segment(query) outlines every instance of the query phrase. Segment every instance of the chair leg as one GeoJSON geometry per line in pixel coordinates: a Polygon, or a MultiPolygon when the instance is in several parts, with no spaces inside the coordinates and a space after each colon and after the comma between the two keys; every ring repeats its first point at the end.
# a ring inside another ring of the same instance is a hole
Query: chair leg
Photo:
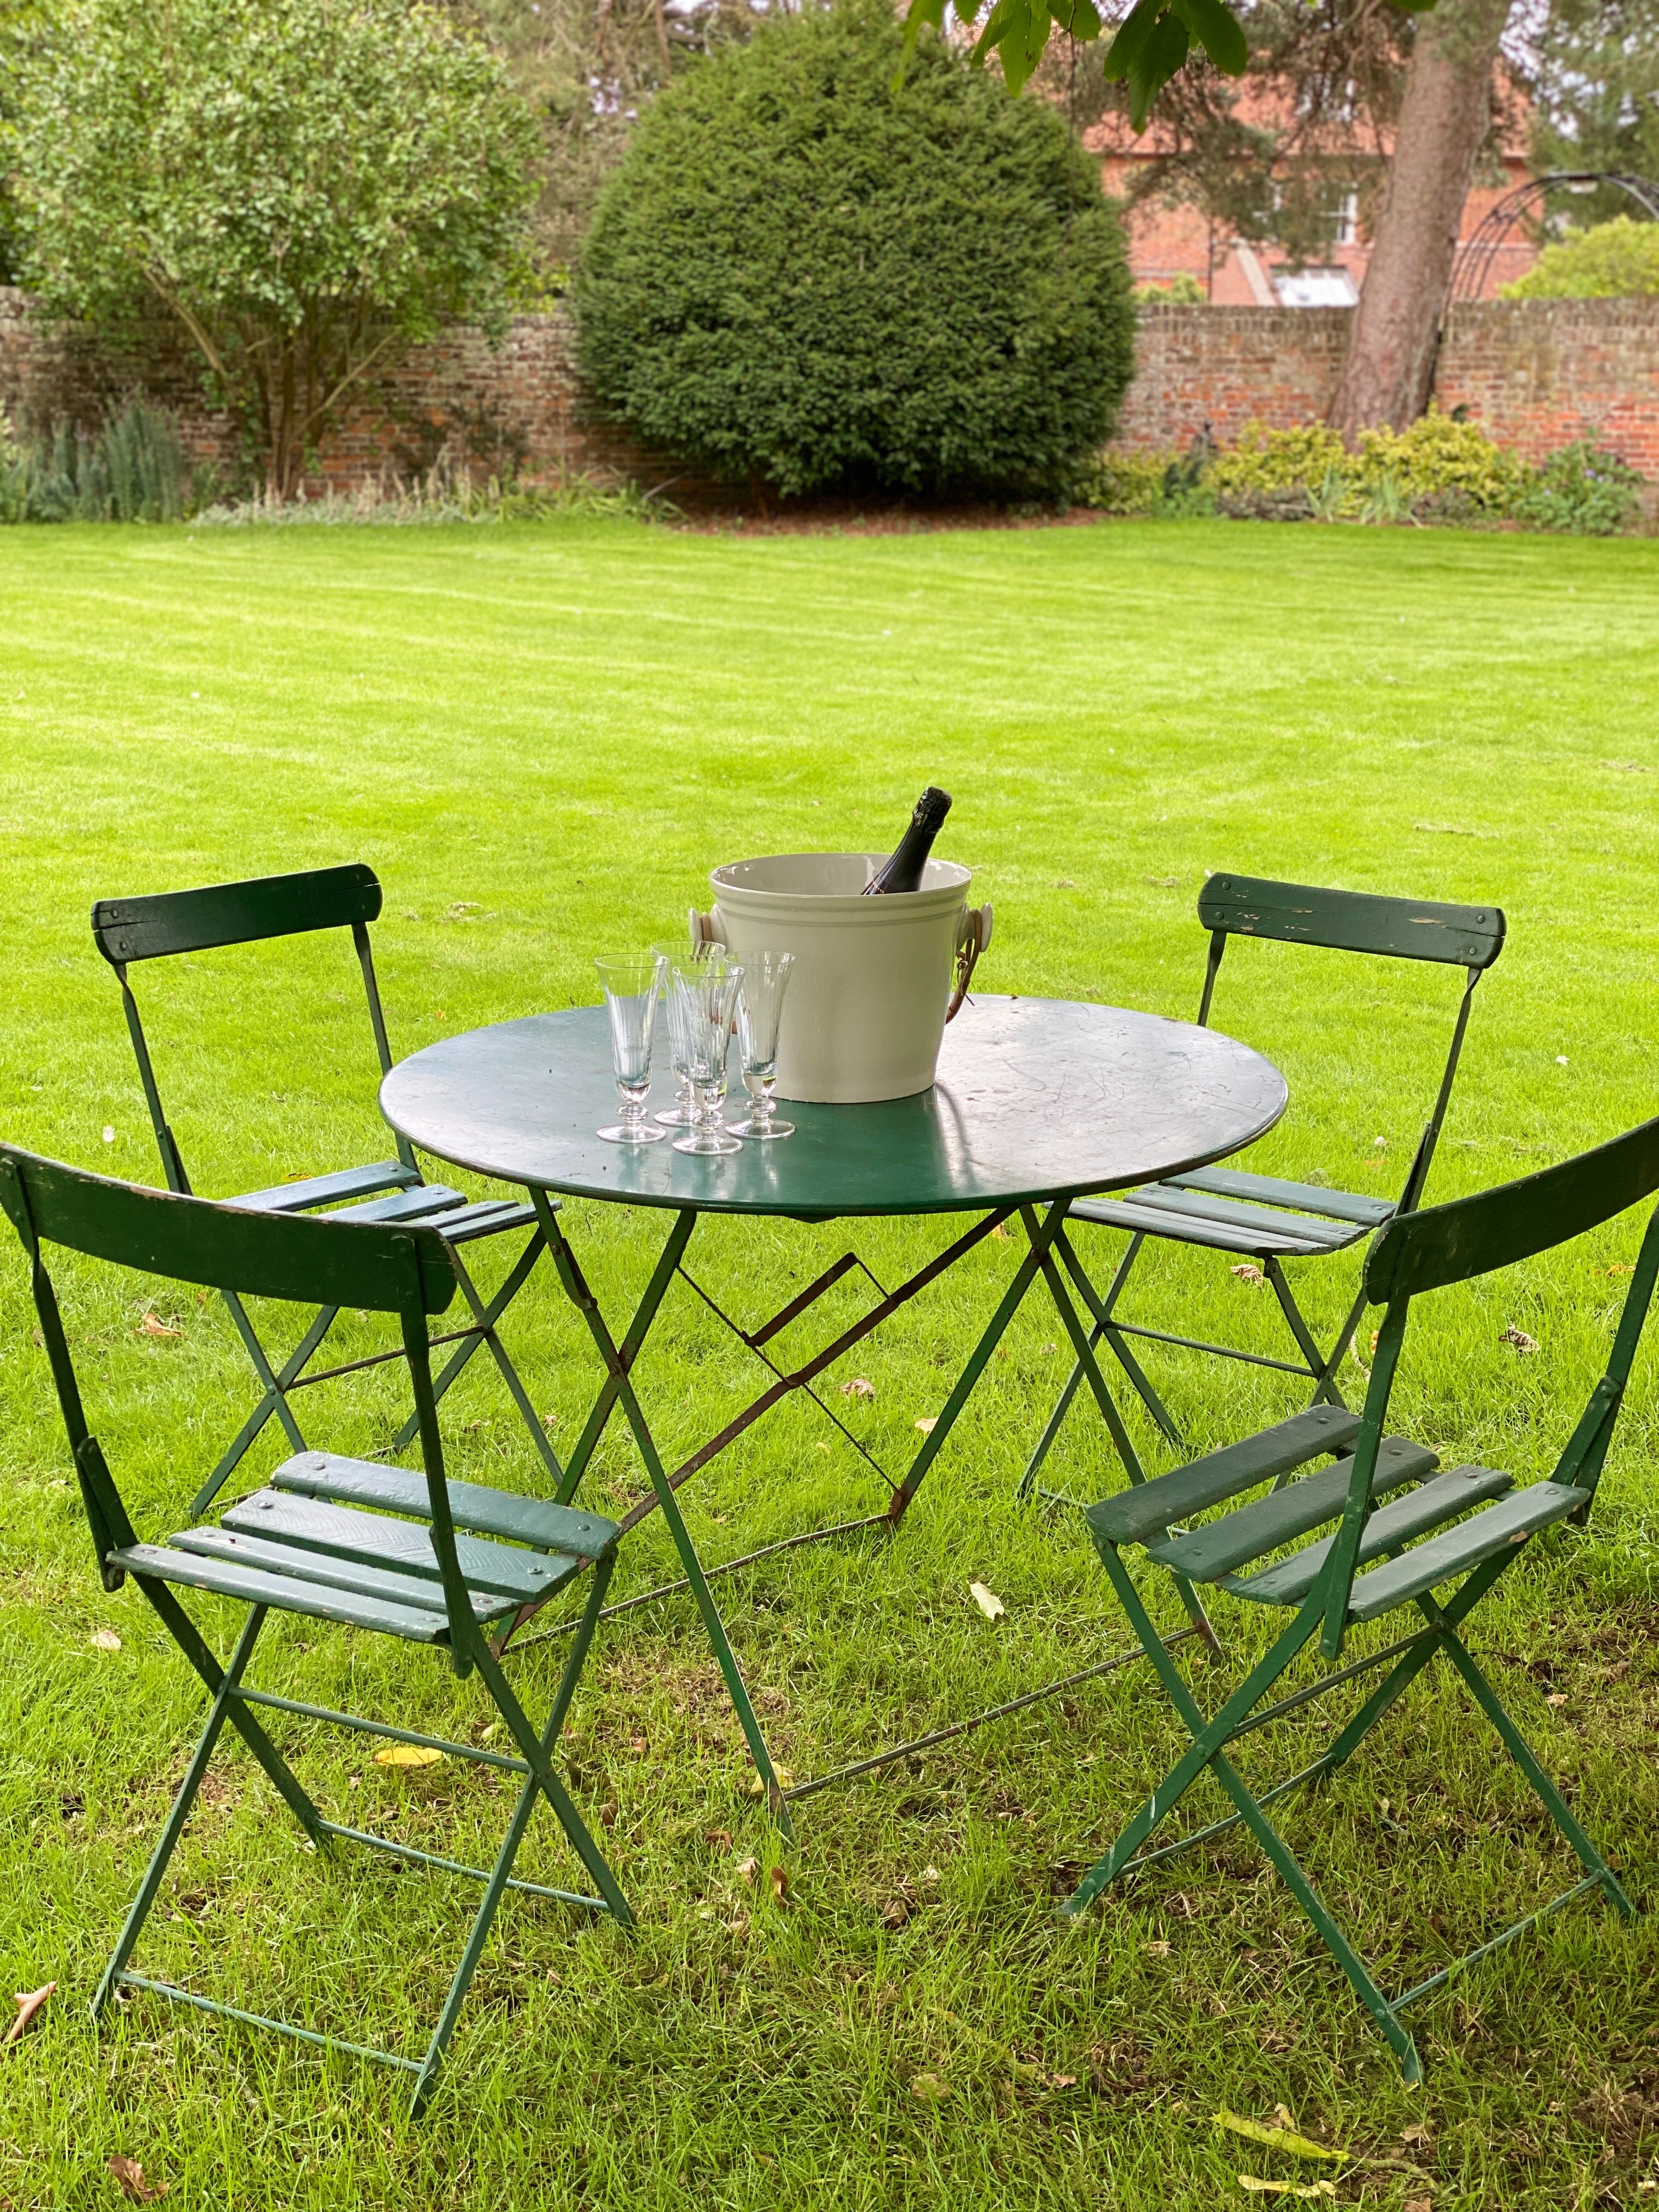
{"type": "MultiPolygon", "coordinates": [[[[1281,1264],[1274,1255],[1264,1256],[1264,1272],[1274,1291],[1285,1320],[1307,1364],[1308,1373],[1316,1385],[1312,1404],[1317,1404],[1322,1399],[1341,1408],[1346,1405],[1333,1380],[1335,1361],[1327,1361],[1300,1310],[1281,1264]]],[[[1338,1343],[1345,1344],[1353,1325],[1350,1321],[1338,1343]]]]}
{"type": "MultiPolygon", "coordinates": [[[[549,1792],[543,1774],[535,1770],[526,1779],[418,2075],[413,2098],[412,2116],[419,2118],[428,2101],[538,1800],[546,1793],[568,1838],[598,1884],[614,1915],[627,1924],[632,1918],[615,1879],[572,1805],[549,1792]]],[[[597,1563],[586,1604],[549,1717],[538,1741],[539,1765],[549,1766],[588,1653],[614,1566],[614,1554],[597,1563]]],[[[515,1700],[500,1709],[516,1735],[513,1712],[526,1720],[515,1700]]]]}
{"type": "MultiPolygon", "coordinates": [[[[448,1247],[459,1282],[472,1311],[477,1331],[459,1346],[434,1379],[434,1401],[439,1403],[481,1346],[487,1346],[556,1490],[565,1474],[516,1369],[500,1341],[495,1325],[528,1278],[546,1243],[538,1226],[499,1289],[487,1303],[482,1298],[455,1246],[448,1247]]],[[[414,1440],[419,1427],[418,1414],[410,1414],[390,1449],[393,1455],[407,1448],[414,1440]]]]}
{"type": "Polygon", "coordinates": [[[1134,1233],[1103,1298],[1097,1293],[1065,1228],[1054,1242],[1060,1257],[1107,1343],[1158,1426],[1176,1449],[1184,1449],[1183,1440],[1173,1418],[1112,1318],[1130,1270],[1145,1242],[1144,1233],[1134,1233]]]}
{"type": "Polygon", "coordinates": [[[91,2017],[100,2015],[133,1953],[170,1861],[181,1836],[226,1721],[234,1715],[234,1696],[267,1614],[264,1607],[252,1607],[211,1705],[205,1725],[174,1798],[169,1814],[92,2002],[91,2017]]]}
{"type": "Polygon", "coordinates": [[[273,1371],[239,1297],[228,1291],[222,1293],[255,1368],[265,1387],[265,1393],[187,1509],[193,1517],[205,1510],[274,1413],[279,1419],[295,1451],[308,1449],[285,1395],[329,1332],[339,1310],[332,1306],[320,1309],[309,1329],[279,1371],[273,1371]]]}

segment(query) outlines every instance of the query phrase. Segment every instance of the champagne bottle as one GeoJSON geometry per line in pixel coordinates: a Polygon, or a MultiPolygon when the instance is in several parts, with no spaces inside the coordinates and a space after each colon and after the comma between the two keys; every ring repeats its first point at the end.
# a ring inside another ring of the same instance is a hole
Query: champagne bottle
{"type": "Polygon", "coordinates": [[[865,888],[862,896],[912,892],[920,890],[924,869],[934,841],[952,804],[951,794],[931,785],[921,793],[908,825],[896,848],[865,888]]]}

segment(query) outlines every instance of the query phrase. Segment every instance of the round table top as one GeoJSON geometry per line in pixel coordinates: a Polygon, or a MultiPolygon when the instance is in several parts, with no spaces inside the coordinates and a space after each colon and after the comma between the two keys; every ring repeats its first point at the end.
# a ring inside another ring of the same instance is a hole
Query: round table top
{"type": "MultiPolygon", "coordinates": [[[[596,1129],[617,1114],[607,1017],[602,1006],[534,1015],[445,1039],[404,1060],[382,1082],[380,1105],[392,1127],[438,1159],[511,1183],[631,1204],[812,1218],[962,1212],[1022,1200],[1118,1190],[1231,1155],[1273,1126],[1288,1103],[1285,1079],[1263,1056],[1213,1030],[1100,1005],[987,995],[974,998],[946,1030],[933,1087],[911,1097],[869,1104],[779,1104],[796,1133],[720,1157],[694,1157],[665,1143],[631,1148],[599,1139],[596,1129]]],[[[667,1066],[653,1081],[652,1110],[667,1104],[676,1086],[667,1066]]]]}

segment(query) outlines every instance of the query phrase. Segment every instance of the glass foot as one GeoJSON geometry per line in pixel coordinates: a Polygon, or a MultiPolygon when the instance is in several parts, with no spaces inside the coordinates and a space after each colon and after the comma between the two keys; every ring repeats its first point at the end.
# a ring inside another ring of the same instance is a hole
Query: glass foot
{"type": "Polygon", "coordinates": [[[674,1149],[690,1154],[707,1156],[735,1154],[742,1150],[740,1141],[723,1128],[713,1130],[704,1127],[686,1136],[674,1140],[674,1149]]]}
{"type": "Polygon", "coordinates": [[[623,1145],[646,1145],[665,1141],[665,1133],[651,1126],[648,1122],[642,1121],[637,1124],[616,1124],[599,1128],[596,1133],[604,1140],[623,1145]]]}
{"type": "Polygon", "coordinates": [[[658,1112],[653,1118],[656,1122],[667,1127],[684,1127],[692,1126],[696,1118],[693,1109],[683,1104],[678,1104],[673,1107],[658,1112]]]}
{"type": "Polygon", "coordinates": [[[763,1121],[756,1118],[726,1125],[732,1133],[741,1138],[761,1140],[788,1137],[794,1133],[794,1125],[774,1118],[763,1121]]]}

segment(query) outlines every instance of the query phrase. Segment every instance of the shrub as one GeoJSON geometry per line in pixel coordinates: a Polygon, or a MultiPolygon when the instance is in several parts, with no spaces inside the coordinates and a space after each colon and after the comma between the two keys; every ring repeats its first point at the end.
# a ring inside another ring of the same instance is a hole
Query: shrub
{"type": "Polygon", "coordinates": [[[1292,520],[1310,519],[1342,501],[1356,465],[1337,434],[1324,424],[1308,424],[1273,432],[1255,422],[1249,424],[1235,447],[1216,457],[1208,477],[1218,511],[1234,519],[1292,520]]]}
{"type": "Polygon", "coordinates": [[[192,486],[175,422],[162,411],[136,399],[92,436],[61,421],[46,439],[21,448],[0,417],[0,523],[85,521],[173,521],[180,519],[191,501],[192,486]]]}
{"type": "Polygon", "coordinates": [[[1593,439],[1583,438],[1562,448],[1542,462],[1515,500],[1511,510],[1516,519],[1536,529],[1576,534],[1604,536],[1621,533],[1633,527],[1639,515],[1642,477],[1622,459],[1599,447],[1593,439]]]}
{"type": "Polygon", "coordinates": [[[1412,503],[1431,498],[1451,499],[1462,513],[1480,516],[1505,515],[1526,479],[1524,465],[1494,444],[1477,423],[1442,414],[1433,408],[1401,433],[1380,427],[1360,434],[1358,474],[1369,485],[1386,476],[1412,503]]]}
{"type": "Polygon", "coordinates": [[[1061,489],[1075,462],[1109,436],[1132,366],[1135,315],[1118,220],[1101,197],[1097,172],[1046,103],[1020,100],[928,31],[897,82],[902,34],[883,0],[847,0],[843,6],[783,16],[677,80],[641,120],[624,161],[603,191],[574,288],[582,369],[601,404],[642,439],[716,473],[795,494],[842,482],[900,489],[1061,489]]]}
{"type": "Polygon", "coordinates": [[[1179,462],[1173,452],[1125,453],[1109,451],[1095,457],[1077,472],[1068,494],[1073,502],[1106,514],[1124,519],[1147,519],[1154,514],[1166,471],[1179,462]]]}
{"type": "Polygon", "coordinates": [[[1499,288],[1504,298],[1650,296],[1659,293],[1659,224],[1621,216],[1544,249],[1532,270],[1522,277],[1499,288]]]}
{"type": "Polygon", "coordinates": [[[1149,280],[1136,287],[1136,297],[1141,303],[1149,305],[1167,304],[1195,305],[1208,304],[1208,294],[1195,277],[1186,272],[1180,272],[1166,280],[1149,280]]]}

